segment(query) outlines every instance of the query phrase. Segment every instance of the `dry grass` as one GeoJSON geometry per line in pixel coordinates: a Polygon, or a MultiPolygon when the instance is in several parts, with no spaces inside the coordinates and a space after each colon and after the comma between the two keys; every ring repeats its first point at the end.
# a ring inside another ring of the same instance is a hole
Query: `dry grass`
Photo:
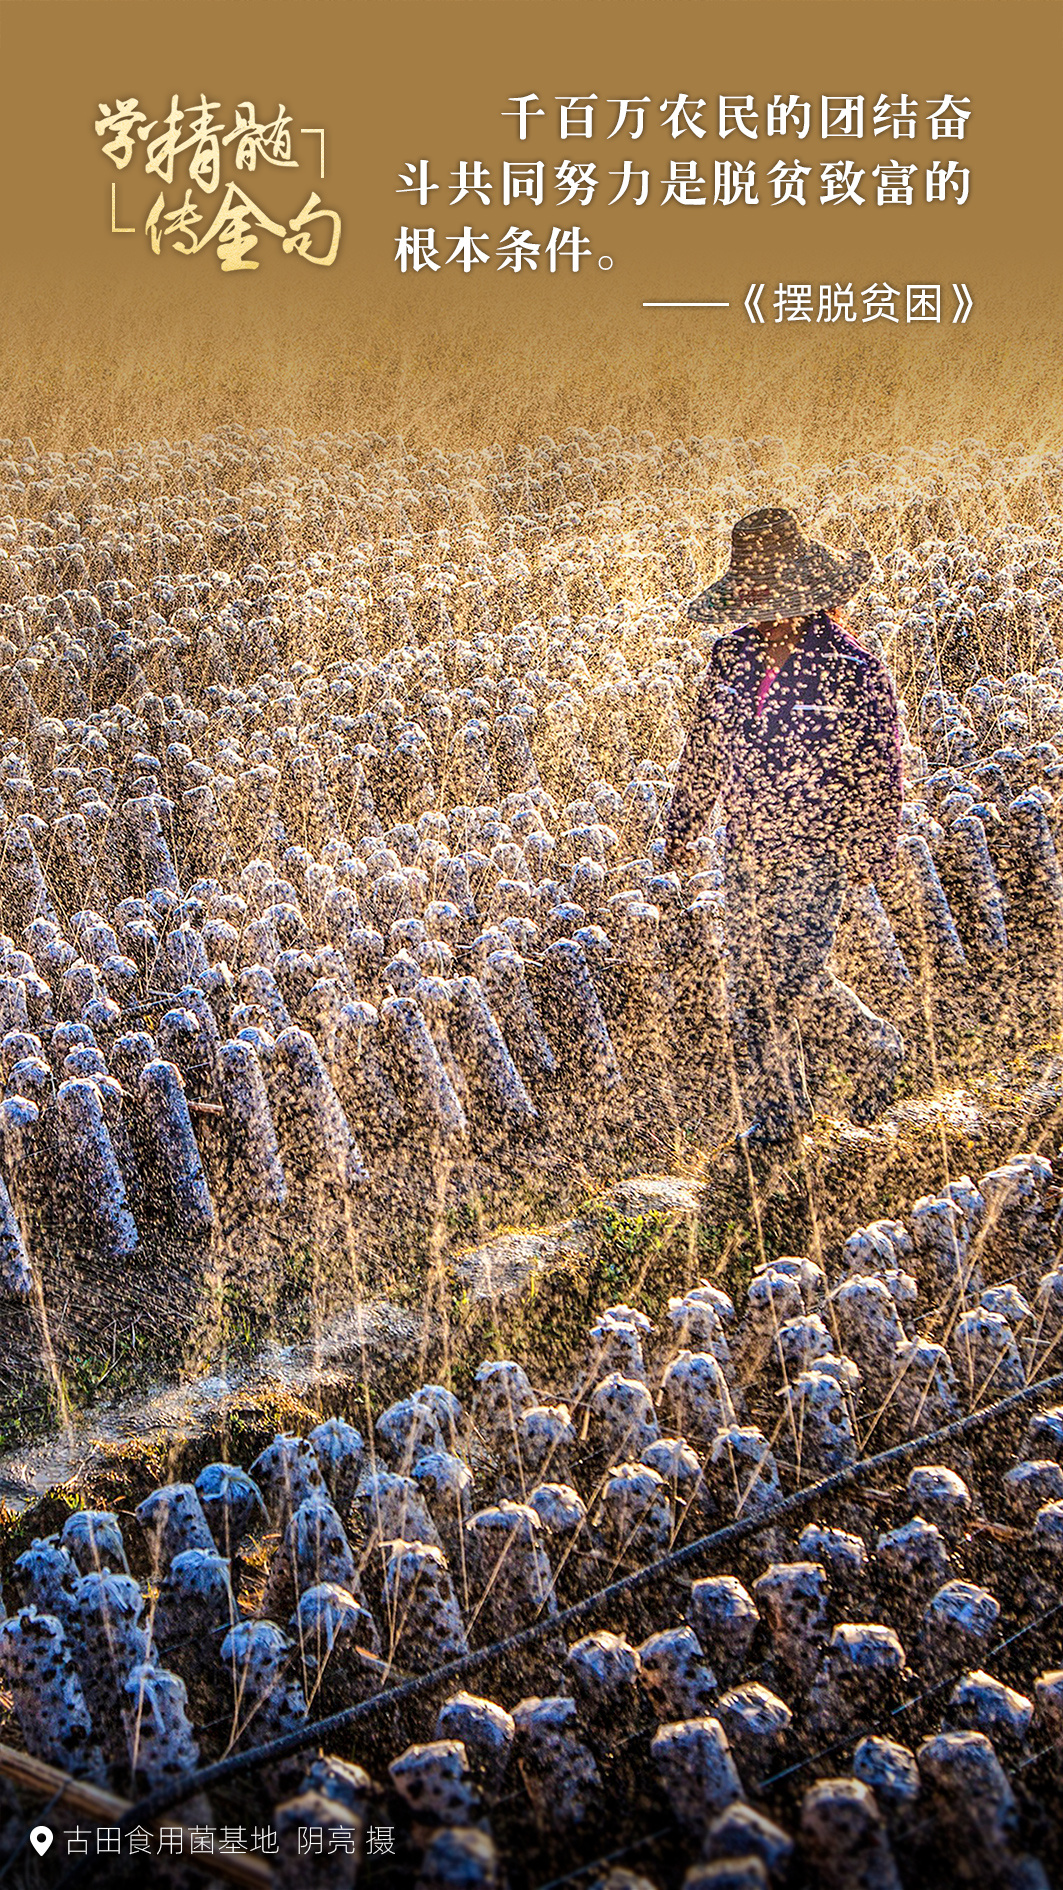
{"type": "Polygon", "coordinates": [[[324,428],[401,433],[409,449],[475,447],[612,424],[626,432],[648,428],[661,440],[697,433],[782,436],[795,460],[839,459],[848,451],[889,451],[914,439],[958,441],[967,435],[1034,453],[1061,441],[1059,331],[1032,300],[1016,327],[992,301],[976,311],[979,328],[951,328],[951,294],[940,329],[854,325],[844,330],[775,325],[766,294],[767,325],[752,331],[738,312],[718,318],[666,311],[638,316],[591,284],[574,304],[541,303],[502,325],[491,303],[455,305],[454,285],[443,284],[415,322],[405,294],[350,307],[319,298],[275,305],[264,297],[224,306],[204,303],[191,276],[187,284],[125,298],[111,288],[79,288],[78,295],[25,291],[7,307],[0,431],[14,439],[28,434],[42,452],[161,436],[176,440],[236,422],[248,427],[292,425],[303,438],[324,428]]]}

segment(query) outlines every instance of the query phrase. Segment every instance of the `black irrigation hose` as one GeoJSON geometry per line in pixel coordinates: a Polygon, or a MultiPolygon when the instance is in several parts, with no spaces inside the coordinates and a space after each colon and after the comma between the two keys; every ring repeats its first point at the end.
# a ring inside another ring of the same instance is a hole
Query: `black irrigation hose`
{"type": "Polygon", "coordinates": [[[621,1848],[599,1857],[586,1865],[578,1866],[561,1877],[554,1878],[540,1886],[538,1890],[563,1890],[563,1886],[573,1883],[581,1876],[590,1876],[607,1868],[650,1844],[672,1835],[678,1828],[673,1822],[630,1842],[621,1848]]]}
{"type": "MultiPolygon", "coordinates": [[[[129,1808],[119,1823],[123,1834],[135,1826],[148,1827],[167,1810],[234,1777],[291,1756],[366,1719],[382,1708],[400,1705],[517,1652],[588,1617],[606,1603],[636,1593],[709,1552],[733,1545],[785,1520],[818,1499],[829,1497],[864,1478],[939,1444],[963,1437],[983,1424],[999,1418],[1040,1397],[1063,1392],[1063,1370],[921,1437],[906,1441],[827,1476],[758,1513],[733,1522],[626,1575],[554,1615],[545,1616],[511,1636],[470,1653],[262,1745],[231,1755],[156,1789],[129,1808]]],[[[61,1879],[58,1890],[72,1890],[88,1881],[88,1864],[79,1864],[61,1879]]]]}

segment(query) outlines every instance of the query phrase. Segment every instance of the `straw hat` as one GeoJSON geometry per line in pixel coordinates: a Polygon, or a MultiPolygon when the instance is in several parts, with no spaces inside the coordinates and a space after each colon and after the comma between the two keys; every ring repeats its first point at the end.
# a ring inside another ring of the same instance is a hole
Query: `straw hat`
{"type": "Polygon", "coordinates": [[[824,545],[803,535],[795,515],[783,507],[768,507],[743,516],[732,527],[730,565],[723,575],[685,606],[688,617],[711,623],[740,623],[802,616],[843,603],[872,576],[876,564],[870,551],[862,544],[846,558],[837,557],[824,545]]]}

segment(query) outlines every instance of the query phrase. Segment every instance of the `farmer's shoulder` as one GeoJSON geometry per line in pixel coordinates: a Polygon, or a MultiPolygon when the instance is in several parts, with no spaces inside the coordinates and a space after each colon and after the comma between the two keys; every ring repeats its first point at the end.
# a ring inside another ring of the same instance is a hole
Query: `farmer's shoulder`
{"type": "Polygon", "coordinates": [[[881,657],[860,642],[851,631],[838,624],[828,616],[825,620],[826,627],[823,639],[825,647],[854,665],[866,682],[889,682],[889,672],[881,657]]]}
{"type": "Polygon", "coordinates": [[[748,626],[737,626],[718,635],[712,646],[709,657],[709,676],[715,680],[730,679],[748,654],[753,633],[748,626]]]}
{"type": "Polygon", "coordinates": [[[710,647],[704,668],[698,680],[695,719],[700,725],[709,722],[718,714],[720,692],[732,685],[743,653],[739,630],[728,630],[717,636],[710,647]]]}

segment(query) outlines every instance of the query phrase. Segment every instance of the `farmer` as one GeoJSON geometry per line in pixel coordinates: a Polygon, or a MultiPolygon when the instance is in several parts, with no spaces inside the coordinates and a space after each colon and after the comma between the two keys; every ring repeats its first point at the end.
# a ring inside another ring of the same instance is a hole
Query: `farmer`
{"type": "Polygon", "coordinates": [[[728,570],[686,607],[694,620],[735,626],[714,643],[694,720],[679,762],[665,825],[665,866],[675,870],[719,804],[725,831],[724,876],[725,924],[736,1078],[744,1122],[740,1140],[752,1148],[788,1142],[811,1113],[804,1078],[804,1047],[818,1039],[856,1078],[850,1108],[854,1121],[871,1121],[891,1097],[905,1048],[898,1030],[873,1013],[826,965],[848,890],[882,881],[894,864],[901,808],[901,760],[896,697],[885,665],[842,627],[837,610],[871,575],[874,560],[864,548],[844,560],[803,535],[793,513],[775,506],[743,516],[733,527],[728,570]]]}

